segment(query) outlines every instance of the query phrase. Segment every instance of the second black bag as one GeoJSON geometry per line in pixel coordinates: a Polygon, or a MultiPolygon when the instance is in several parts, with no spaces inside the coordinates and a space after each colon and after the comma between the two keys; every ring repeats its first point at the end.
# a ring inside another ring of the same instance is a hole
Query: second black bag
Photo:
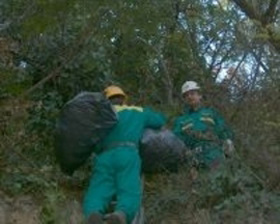
{"type": "Polygon", "coordinates": [[[159,131],[148,129],[144,133],[141,142],[140,154],[142,161],[142,171],[145,173],[153,173],[157,172],[164,171],[176,172],[180,164],[182,164],[184,161],[186,149],[185,144],[175,135],[169,130],[163,130],[159,131]]]}

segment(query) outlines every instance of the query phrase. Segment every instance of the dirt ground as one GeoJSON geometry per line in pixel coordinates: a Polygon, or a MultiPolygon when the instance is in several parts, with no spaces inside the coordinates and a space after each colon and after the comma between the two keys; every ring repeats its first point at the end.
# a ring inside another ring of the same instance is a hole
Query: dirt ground
{"type": "Polygon", "coordinates": [[[7,224],[18,224],[22,223],[31,224],[39,224],[40,222],[39,217],[40,211],[40,207],[37,206],[34,202],[30,196],[21,196],[17,198],[12,199],[0,192],[0,223],[7,224]]]}

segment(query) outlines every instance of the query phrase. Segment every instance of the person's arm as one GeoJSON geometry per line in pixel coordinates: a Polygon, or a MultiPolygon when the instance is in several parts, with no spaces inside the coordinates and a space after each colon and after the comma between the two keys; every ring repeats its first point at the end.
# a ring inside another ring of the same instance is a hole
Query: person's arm
{"type": "Polygon", "coordinates": [[[216,132],[220,140],[224,140],[229,139],[233,140],[234,135],[232,130],[231,129],[226,123],[224,119],[221,114],[220,114],[216,111],[213,110],[214,119],[215,123],[215,126],[216,132]]]}
{"type": "Polygon", "coordinates": [[[180,119],[178,118],[176,119],[175,119],[172,130],[175,135],[179,137],[183,134],[182,133],[180,122],[180,119]]]}
{"type": "Polygon", "coordinates": [[[219,138],[219,139],[223,141],[223,149],[226,155],[230,155],[234,150],[234,146],[233,142],[234,134],[230,127],[228,126],[222,116],[216,111],[214,111],[214,117],[216,125],[216,131],[219,138]]]}
{"type": "Polygon", "coordinates": [[[144,111],[146,119],[146,128],[158,129],[162,127],[162,126],[166,124],[166,117],[162,114],[154,111],[148,108],[145,108],[144,111]]]}
{"type": "Polygon", "coordinates": [[[180,117],[176,119],[175,118],[174,124],[172,130],[174,134],[184,142],[187,147],[192,147],[193,142],[191,137],[187,132],[182,130],[182,123],[181,125],[182,119],[180,117]]]}

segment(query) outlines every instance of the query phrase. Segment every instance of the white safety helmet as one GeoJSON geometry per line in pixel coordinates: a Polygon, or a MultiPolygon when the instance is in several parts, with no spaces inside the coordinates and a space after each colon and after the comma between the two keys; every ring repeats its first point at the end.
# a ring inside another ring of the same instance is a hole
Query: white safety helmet
{"type": "Polygon", "coordinates": [[[200,86],[194,81],[186,81],[182,86],[181,90],[181,94],[183,94],[191,90],[199,90],[200,88],[200,86]]]}

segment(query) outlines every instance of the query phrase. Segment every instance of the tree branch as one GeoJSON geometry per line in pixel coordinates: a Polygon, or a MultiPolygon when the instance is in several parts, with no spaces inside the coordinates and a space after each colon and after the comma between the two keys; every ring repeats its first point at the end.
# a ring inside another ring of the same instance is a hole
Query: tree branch
{"type": "Polygon", "coordinates": [[[264,25],[266,25],[272,22],[273,22],[274,18],[275,18],[277,6],[278,0],[271,0],[268,8],[264,15],[263,14],[262,23],[264,25]]]}
{"type": "Polygon", "coordinates": [[[245,0],[231,0],[249,17],[249,18],[259,21],[261,21],[261,15],[257,12],[256,12],[252,6],[248,4],[245,0]]]}
{"type": "Polygon", "coordinates": [[[249,18],[258,21],[262,26],[262,28],[267,30],[268,36],[268,40],[277,52],[280,53],[280,43],[279,39],[273,29],[267,27],[268,24],[272,23],[275,18],[274,18],[277,13],[277,6],[278,0],[271,0],[268,8],[264,15],[259,14],[261,13],[253,9],[253,7],[243,0],[232,0],[249,18]]]}
{"type": "Polygon", "coordinates": [[[92,21],[87,24],[80,34],[76,39],[74,45],[73,43],[64,51],[63,55],[67,55],[66,60],[65,58],[66,63],[62,64],[61,65],[57,67],[45,77],[38,82],[30,88],[24,92],[21,96],[21,99],[25,97],[51,79],[54,78],[59,75],[59,73],[63,68],[65,65],[70,63],[74,60],[77,55],[81,50],[81,45],[82,45],[87,42],[88,39],[93,35],[92,30],[94,19],[92,19],[92,21]]]}

